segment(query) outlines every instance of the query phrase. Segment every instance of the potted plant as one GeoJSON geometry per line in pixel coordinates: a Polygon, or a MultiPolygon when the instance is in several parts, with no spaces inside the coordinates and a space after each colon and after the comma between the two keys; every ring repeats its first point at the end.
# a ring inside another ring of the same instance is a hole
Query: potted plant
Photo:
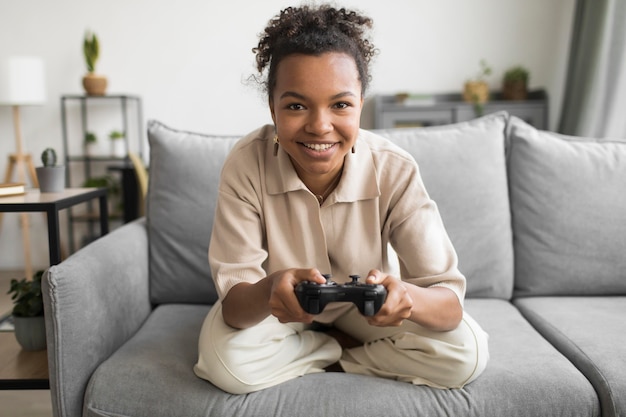
{"type": "Polygon", "coordinates": [[[86,31],[83,43],[83,52],[88,73],[84,76],[82,81],[84,89],[88,95],[96,95],[100,96],[105,94],[107,86],[107,77],[95,73],[96,66],[99,56],[100,50],[100,46],[98,38],[96,34],[89,31],[86,31]]]}
{"type": "Polygon", "coordinates": [[[485,78],[492,73],[492,69],[483,58],[479,62],[480,69],[475,78],[466,81],[464,85],[463,98],[465,101],[473,104],[477,116],[482,115],[483,106],[489,99],[489,87],[485,78]]]}
{"type": "Polygon", "coordinates": [[[111,141],[111,156],[118,157],[122,158],[126,156],[126,152],[125,141],[123,140],[125,136],[122,132],[116,130],[110,131],[109,137],[111,141]]]}
{"type": "Polygon", "coordinates": [[[43,299],[41,289],[41,281],[44,270],[35,273],[32,280],[27,280],[24,278],[20,280],[12,279],[10,284],[10,288],[7,294],[12,294],[12,298],[14,305],[12,312],[16,339],[23,349],[29,351],[42,350],[46,348],[46,340],[44,316],[43,299]]]}
{"type": "Polygon", "coordinates": [[[503,79],[503,98],[507,100],[523,100],[527,99],[528,89],[529,71],[524,67],[520,65],[509,68],[505,73],[503,79]]]}
{"type": "Polygon", "coordinates": [[[82,187],[91,188],[106,188],[107,190],[108,202],[110,206],[109,211],[110,214],[114,214],[123,211],[123,203],[121,199],[121,185],[112,175],[106,175],[87,178],[82,184],[82,187]]]}
{"type": "Polygon", "coordinates": [[[63,191],[65,187],[65,167],[61,165],[57,165],[57,158],[56,151],[52,148],[46,148],[41,155],[41,159],[43,166],[35,168],[40,190],[43,193],[55,193],[63,191]]]}
{"type": "Polygon", "coordinates": [[[92,132],[86,132],[85,135],[84,139],[85,151],[85,155],[89,156],[93,156],[97,154],[97,150],[98,140],[96,134],[92,132]]]}

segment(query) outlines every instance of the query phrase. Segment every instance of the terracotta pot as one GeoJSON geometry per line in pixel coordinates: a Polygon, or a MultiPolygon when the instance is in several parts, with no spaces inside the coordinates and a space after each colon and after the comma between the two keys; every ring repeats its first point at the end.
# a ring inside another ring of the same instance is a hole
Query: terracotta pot
{"type": "Polygon", "coordinates": [[[107,78],[103,76],[92,73],[89,73],[83,77],[82,82],[83,86],[85,90],[88,95],[93,95],[100,96],[105,95],[107,86],[107,78]]]}
{"type": "Polygon", "coordinates": [[[464,86],[463,98],[466,102],[473,103],[486,103],[489,98],[489,87],[487,83],[483,81],[467,81],[464,86]]]}
{"type": "Polygon", "coordinates": [[[505,81],[503,84],[503,98],[507,100],[525,100],[527,97],[527,87],[525,81],[505,81]]]}

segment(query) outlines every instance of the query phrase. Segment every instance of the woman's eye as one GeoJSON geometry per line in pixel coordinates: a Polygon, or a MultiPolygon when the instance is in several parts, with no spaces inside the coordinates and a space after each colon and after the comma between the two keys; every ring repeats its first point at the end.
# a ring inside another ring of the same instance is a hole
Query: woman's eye
{"type": "Polygon", "coordinates": [[[294,103],[296,104],[291,104],[286,107],[290,110],[300,110],[304,109],[304,106],[300,104],[294,103]]]}
{"type": "Polygon", "coordinates": [[[341,109],[345,109],[351,106],[350,105],[350,104],[346,102],[340,102],[335,104],[335,108],[341,109]]]}

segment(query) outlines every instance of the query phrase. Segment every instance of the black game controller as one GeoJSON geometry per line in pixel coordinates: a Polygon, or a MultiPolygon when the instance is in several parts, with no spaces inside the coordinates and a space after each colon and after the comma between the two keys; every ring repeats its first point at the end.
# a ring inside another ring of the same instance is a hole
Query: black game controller
{"type": "Polygon", "coordinates": [[[330,274],[323,274],[326,279],[326,284],[320,284],[308,281],[300,282],[295,289],[295,293],[302,308],[309,314],[317,314],[321,313],[329,302],[340,302],[345,301],[354,303],[362,315],[367,316],[374,316],[380,309],[384,303],[387,295],[385,287],[379,284],[367,284],[358,282],[360,277],[357,275],[350,275],[351,282],[344,284],[338,284],[332,281],[330,274]]]}

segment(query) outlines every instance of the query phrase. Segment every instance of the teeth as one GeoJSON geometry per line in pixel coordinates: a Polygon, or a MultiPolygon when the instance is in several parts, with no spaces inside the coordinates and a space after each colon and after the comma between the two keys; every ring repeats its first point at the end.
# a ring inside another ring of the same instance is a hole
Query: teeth
{"type": "Polygon", "coordinates": [[[332,144],[306,144],[305,142],[304,146],[310,149],[312,149],[318,151],[324,151],[331,148],[334,145],[332,144]]]}

